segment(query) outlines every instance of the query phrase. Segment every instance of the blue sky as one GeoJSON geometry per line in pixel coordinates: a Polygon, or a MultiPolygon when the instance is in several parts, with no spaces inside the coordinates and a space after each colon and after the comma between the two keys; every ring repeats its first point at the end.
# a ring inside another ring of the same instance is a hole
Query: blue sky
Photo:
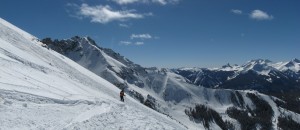
{"type": "Polygon", "coordinates": [[[152,66],[173,68],[174,67],[219,67],[227,63],[238,64],[242,64],[249,60],[258,58],[269,59],[273,61],[288,61],[294,58],[299,58],[300,38],[300,0],[184,0],[77,0],[1,0],[0,9],[0,17],[8,21],[41,39],[46,37],[50,37],[54,39],[62,39],[69,38],[76,35],[83,36],[89,36],[97,42],[101,47],[111,48],[117,52],[138,64],[148,67],[152,66]]]}

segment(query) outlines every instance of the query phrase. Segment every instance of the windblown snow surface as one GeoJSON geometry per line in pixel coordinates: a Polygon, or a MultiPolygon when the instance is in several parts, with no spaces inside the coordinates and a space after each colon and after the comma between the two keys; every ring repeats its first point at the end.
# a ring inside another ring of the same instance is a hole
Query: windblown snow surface
{"type": "Polygon", "coordinates": [[[119,101],[119,89],[107,81],[91,72],[69,59],[53,51],[43,47],[41,43],[33,36],[29,34],[0,18],[0,112],[0,130],[13,129],[82,129],[127,130],[168,129],[187,129],[176,121],[169,118],[139,103],[135,100],[128,96],[125,99],[125,103],[119,101]]]}

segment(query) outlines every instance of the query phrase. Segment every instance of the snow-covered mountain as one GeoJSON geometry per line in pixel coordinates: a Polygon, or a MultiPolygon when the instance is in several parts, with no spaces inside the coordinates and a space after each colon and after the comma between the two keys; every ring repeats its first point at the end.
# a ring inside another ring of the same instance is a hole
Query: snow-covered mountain
{"type": "MultiPolygon", "coordinates": [[[[262,80],[262,82],[267,82],[270,84],[279,84],[273,81],[278,79],[283,80],[284,84],[288,84],[292,80],[298,84],[300,80],[300,76],[299,65],[300,63],[298,59],[294,59],[289,62],[282,62],[274,63],[269,60],[258,59],[249,61],[245,64],[240,66],[238,65],[231,66],[230,64],[225,65],[220,68],[215,68],[211,69],[205,68],[185,68],[173,69],[173,73],[174,72],[188,79],[193,84],[211,88],[220,88],[226,82],[230,82],[236,79],[246,75],[251,75],[257,80],[262,80]]],[[[242,85],[247,89],[252,89],[253,86],[242,85]]],[[[234,85],[230,87],[236,87],[238,86],[234,85]]],[[[287,87],[293,85],[286,85],[287,87]]],[[[246,84],[249,82],[243,82],[246,84]]],[[[281,87],[284,88],[285,86],[281,87]]],[[[232,88],[237,89],[239,88],[232,88]]]]}
{"type": "Polygon", "coordinates": [[[19,129],[100,129],[107,130],[120,129],[124,130],[141,129],[176,129],[181,130],[187,128],[176,121],[141,104],[129,96],[126,97],[126,103],[119,102],[119,89],[114,85],[88,70],[66,57],[52,50],[45,48],[43,43],[39,42],[36,37],[31,35],[0,18],[0,116],[0,130],[19,129]]]}
{"type": "Polygon", "coordinates": [[[174,69],[173,71],[178,74],[188,79],[192,83],[196,85],[211,88],[220,88],[240,90],[256,90],[265,94],[272,95],[280,98],[286,101],[292,109],[300,114],[300,78],[299,63],[300,63],[298,59],[294,59],[288,62],[282,62],[274,63],[269,60],[258,59],[256,60],[252,60],[240,66],[236,65],[232,66],[228,64],[220,68],[209,69],[201,68],[196,68],[191,69],[185,68],[174,69]]]}
{"type": "MultiPolygon", "coordinates": [[[[194,85],[191,79],[174,72],[175,70],[152,68],[145,68],[136,64],[110,49],[99,47],[91,38],[85,37],[79,37],[77,36],[72,38],[63,40],[52,40],[48,38],[42,40],[46,48],[56,51],[75,61],[79,64],[112,83],[121,88],[126,88],[127,93],[143,104],[155,110],[165,114],[182,124],[189,129],[245,129],[249,128],[270,129],[287,128],[283,125],[285,121],[293,125],[293,128],[300,128],[299,123],[299,114],[292,112],[283,100],[277,98],[262,94],[256,91],[251,91],[247,90],[239,91],[224,89],[213,89],[200,86],[194,85]]],[[[190,73],[195,73],[201,71],[225,71],[229,74],[218,73],[213,75],[221,77],[215,80],[217,83],[222,82],[233,76],[238,72],[242,72],[241,67],[236,65],[232,66],[228,65],[219,70],[192,68],[184,68],[180,69],[190,73]],[[189,72],[190,69],[194,72],[189,72]]],[[[208,79],[203,79],[203,81],[208,81],[214,77],[207,76],[208,79]]]]}
{"type": "Polygon", "coordinates": [[[298,72],[299,74],[300,68],[300,60],[295,58],[295,59],[292,60],[288,62],[281,62],[274,64],[273,63],[273,67],[281,71],[285,71],[290,70],[294,72],[298,72]]]}

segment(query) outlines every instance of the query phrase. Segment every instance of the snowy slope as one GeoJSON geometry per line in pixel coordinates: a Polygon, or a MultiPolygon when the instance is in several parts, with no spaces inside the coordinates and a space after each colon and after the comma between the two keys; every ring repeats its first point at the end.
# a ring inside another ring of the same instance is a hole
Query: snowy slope
{"type": "Polygon", "coordinates": [[[12,25],[4,20],[0,18],[0,65],[1,63],[0,73],[0,129],[105,129],[109,130],[114,129],[132,130],[133,129],[185,129],[185,127],[164,115],[158,113],[140,104],[129,96],[126,97],[126,104],[120,102],[118,97],[119,89],[110,83],[69,59],[53,51],[43,47],[41,43],[33,36],[12,25]]]}

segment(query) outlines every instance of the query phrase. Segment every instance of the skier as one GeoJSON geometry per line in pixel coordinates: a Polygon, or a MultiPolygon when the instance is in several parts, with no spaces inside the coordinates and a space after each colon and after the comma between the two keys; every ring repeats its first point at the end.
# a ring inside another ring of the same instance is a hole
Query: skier
{"type": "Polygon", "coordinates": [[[124,93],[124,89],[122,89],[122,91],[120,93],[120,97],[121,101],[125,102],[124,101],[124,98],[125,94],[124,93]]]}

